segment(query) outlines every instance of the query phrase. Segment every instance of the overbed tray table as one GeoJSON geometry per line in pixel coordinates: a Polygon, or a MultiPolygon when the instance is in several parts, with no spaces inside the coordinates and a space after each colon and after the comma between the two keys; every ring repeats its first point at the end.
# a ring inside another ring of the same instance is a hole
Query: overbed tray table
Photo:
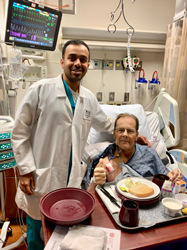
{"type": "MultiPolygon", "coordinates": [[[[121,239],[120,250],[141,249],[151,249],[156,247],[183,241],[186,240],[187,234],[186,235],[187,229],[187,220],[185,217],[184,220],[176,221],[170,221],[163,224],[159,224],[154,226],[154,227],[138,229],[129,231],[130,230],[121,230],[121,239]]],[[[90,218],[83,222],[82,224],[90,225],[109,228],[120,229],[103,203],[96,191],[92,191],[90,192],[95,199],[96,203],[95,209],[90,218]]],[[[56,225],[46,220],[43,215],[41,215],[42,221],[42,225],[44,237],[44,241],[45,245],[46,245],[56,225]]]]}

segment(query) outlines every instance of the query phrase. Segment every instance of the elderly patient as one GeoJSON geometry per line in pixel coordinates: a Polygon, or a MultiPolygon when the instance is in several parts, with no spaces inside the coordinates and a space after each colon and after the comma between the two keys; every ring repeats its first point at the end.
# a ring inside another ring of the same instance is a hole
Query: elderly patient
{"type": "Polygon", "coordinates": [[[117,181],[122,178],[130,176],[143,177],[149,177],[154,175],[158,173],[168,175],[168,176],[172,182],[176,182],[178,180],[183,179],[181,174],[176,168],[170,173],[165,167],[155,150],[147,146],[143,146],[136,143],[138,135],[139,122],[137,118],[133,115],[127,113],[123,113],[118,115],[115,121],[113,135],[116,141],[114,144],[110,144],[101,154],[94,158],[92,162],[89,166],[85,178],[85,185],[88,190],[94,189],[96,185],[101,185],[107,182],[117,181]],[[112,164],[113,170],[108,172],[106,165],[108,163],[112,164]],[[91,176],[92,178],[90,182],[91,176]]]}

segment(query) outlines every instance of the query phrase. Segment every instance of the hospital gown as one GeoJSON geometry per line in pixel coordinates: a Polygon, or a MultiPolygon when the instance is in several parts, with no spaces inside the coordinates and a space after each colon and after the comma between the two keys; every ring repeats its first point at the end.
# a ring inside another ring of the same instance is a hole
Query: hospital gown
{"type": "MultiPolygon", "coordinates": [[[[155,150],[147,146],[143,146],[138,144],[135,144],[135,151],[134,153],[129,160],[125,163],[120,163],[120,166],[122,169],[121,173],[116,177],[115,181],[116,181],[125,177],[134,176],[150,177],[153,176],[158,173],[167,175],[166,174],[169,172],[165,167],[155,150]]],[[[105,157],[109,154],[109,150],[111,152],[115,152],[116,146],[116,144],[110,144],[102,153],[95,157],[88,167],[86,174],[83,181],[86,189],[88,188],[90,181],[90,180],[93,175],[94,170],[100,159],[105,157]]]]}

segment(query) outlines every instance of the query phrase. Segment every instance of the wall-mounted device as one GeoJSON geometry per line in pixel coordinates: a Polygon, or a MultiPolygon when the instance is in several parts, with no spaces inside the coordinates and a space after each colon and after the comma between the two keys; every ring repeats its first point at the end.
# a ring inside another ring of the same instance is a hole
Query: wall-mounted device
{"type": "Polygon", "coordinates": [[[115,92],[109,92],[109,101],[114,101],[115,97],[115,92]]]}
{"type": "Polygon", "coordinates": [[[114,60],[104,60],[103,63],[102,68],[105,70],[113,70],[114,62],[114,60]]]}
{"type": "Polygon", "coordinates": [[[121,60],[116,60],[115,63],[115,70],[124,70],[123,61],[121,60]]]}
{"type": "Polygon", "coordinates": [[[129,69],[129,64],[127,55],[124,59],[123,57],[123,64],[125,69],[129,69]]]}
{"type": "Polygon", "coordinates": [[[98,102],[102,102],[102,92],[98,92],[96,93],[96,97],[98,101],[98,102]]]}
{"type": "Polygon", "coordinates": [[[148,87],[148,89],[151,89],[151,95],[154,96],[155,92],[155,91],[158,85],[159,87],[160,83],[158,76],[158,72],[156,71],[154,71],[152,78],[152,80],[149,80],[148,87]],[[156,73],[156,78],[155,76],[156,73]]]}
{"type": "MultiPolygon", "coordinates": [[[[139,58],[135,56],[134,58],[133,56],[132,60],[131,58],[132,64],[133,69],[137,71],[142,69],[142,60],[141,62],[139,58]]],[[[129,70],[129,64],[127,55],[124,59],[123,57],[123,65],[126,70],[129,70]]]]}
{"type": "Polygon", "coordinates": [[[60,11],[46,7],[39,7],[39,5],[33,2],[28,1],[24,0],[9,0],[7,12],[5,34],[5,42],[8,45],[13,42],[15,46],[23,47],[53,51],[55,50],[58,35],[62,14],[60,11]]]}
{"type": "Polygon", "coordinates": [[[141,69],[139,72],[139,76],[138,80],[135,80],[135,89],[139,90],[137,91],[137,95],[138,97],[142,97],[143,95],[143,85],[148,82],[147,81],[145,78],[145,73],[144,69],[141,69]],[[143,77],[140,76],[141,72],[143,72],[143,77]]]}
{"type": "Polygon", "coordinates": [[[139,64],[140,61],[138,57],[134,56],[136,57],[133,57],[132,64],[133,68],[137,68],[139,64]]]}
{"type": "Polygon", "coordinates": [[[102,61],[104,60],[92,59],[90,61],[89,69],[97,70],[101,70],[102,68],[102,61]]]}

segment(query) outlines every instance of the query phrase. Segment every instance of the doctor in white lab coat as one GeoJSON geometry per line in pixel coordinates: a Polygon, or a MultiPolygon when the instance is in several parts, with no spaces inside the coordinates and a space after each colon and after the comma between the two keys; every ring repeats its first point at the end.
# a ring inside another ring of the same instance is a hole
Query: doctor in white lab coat
{"type": "MultiPolygon", "coordinates": [[[[16,202],[19,208],[25,211],[30,219],[40,221],[39,199],[46,193],[58,188],[69,187],[75,187],[79,188],[87,167],[81,159],[91,126],[98,131],[107,131],[112,134],[113,128],[113,119],[107,117],[100,107],[94,95],[87,89],[81,86],[80,82],[86,73],[89,66],[90,52],[88,46],[83,42],[79,40],[74,40],[68,42],[64,45],[61,62],[62,69],[64,69],[63,74],[53,79],[43,79],[33,84],[29,89],[18,109],[12,134],[12,143],[14,152],[20,175],[20,181],[16,196],[16,202]]],[[[39,246],[35,247],[32,241],[37,241],[37,239],[31,239],[32,245],[29,238],[28,241],[28,250],[35,249],[40,250],[39,246]]],[[[30,232],[26,237],[30,237],[30,232]]]]}

